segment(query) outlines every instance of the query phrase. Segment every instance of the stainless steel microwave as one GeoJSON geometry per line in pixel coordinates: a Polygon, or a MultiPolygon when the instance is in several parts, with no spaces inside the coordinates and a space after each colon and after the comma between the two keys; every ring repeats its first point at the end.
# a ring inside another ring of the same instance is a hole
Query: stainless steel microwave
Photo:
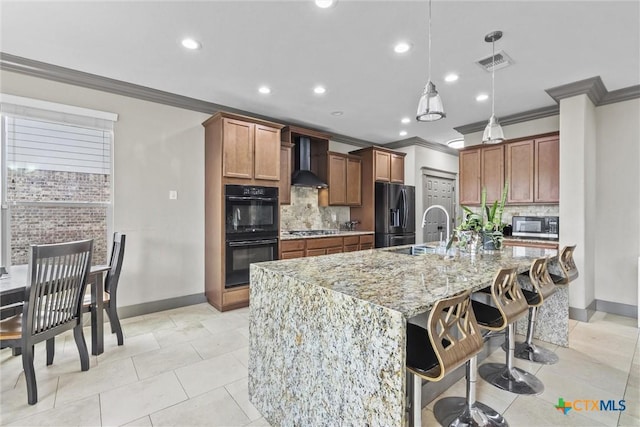
{"type": "Polygon", "coordinates": [[[559,238],[559,217],[555,216],[543,216],[539,217],[529,216],[512,216],[512,235],[518,237],[527,237],[542,238],[555,239],[559,238]]]}

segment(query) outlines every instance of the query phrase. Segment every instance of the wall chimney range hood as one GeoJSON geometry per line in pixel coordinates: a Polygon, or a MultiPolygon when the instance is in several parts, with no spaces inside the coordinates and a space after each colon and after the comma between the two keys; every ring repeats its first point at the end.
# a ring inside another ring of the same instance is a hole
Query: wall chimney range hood
{"type": "Polygon", "coordinates": [[[294,138],[295,144],[295,172],[292,174],[291,185],[296,186],[320,188],[327,188],[328,186],[325,182],[315,175],[310,169],[311,147],[310,137],[300,136],[294,138]]]}

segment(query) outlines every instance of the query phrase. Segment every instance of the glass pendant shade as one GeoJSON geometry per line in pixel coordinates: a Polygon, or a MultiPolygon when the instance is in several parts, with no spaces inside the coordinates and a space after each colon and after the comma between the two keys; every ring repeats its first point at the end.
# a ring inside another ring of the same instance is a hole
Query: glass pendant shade
{"type": "Polygon", "coordinates": [[[492,114],[486,127],[483,134],[482,142],[489,144],[496,144],[505,141],[503,130],[494,114],[492,114]]]}
{"type": "Polygon", "coordinates": [[[446,117],[443,106],[442,100],[433,83],[429,80],[424,89],[424,91],[419,101],[416,117],[417,121],[435,121],[446,117]]]}

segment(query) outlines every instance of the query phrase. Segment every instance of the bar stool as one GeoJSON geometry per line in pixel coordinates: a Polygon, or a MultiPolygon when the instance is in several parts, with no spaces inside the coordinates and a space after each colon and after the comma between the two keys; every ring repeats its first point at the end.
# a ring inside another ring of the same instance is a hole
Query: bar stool
{"type": "Polygon", "coordinates": [[[438,417],[438,421],[444,425],[509,426],[501,415],[491,408],[475,400],[475,371],[477,354],[483,349],[483,339],[470,304],[470,290],[455,296],[437,301],[430,312],[427,329],[407,323],[407,368],[409,376],[409,426],[414,427],[421,426],[421,380],[439,381],[447,374],[466,362],[467,376],[467,398],[458,398],[462,402],[445,414],[451,420],[445,422],[438,417]]]}
{"type": "Polygon", "coordinates": [[[558,258],[558,263],[560,267],[563,274],[562,276],[550,273],[551,278],[555,284],[567,284],[577,278],[579,274],[575,263],[573,257],[573,253],[577,245],[573,245],[571,246],[566,246],[562,249],[558,258]]]}
{"type": "Polygon", "coordinates": [[[480,328],[490,331],[499,331],[506,330],[505,342],[507,345],[506,364],[492,363],[483,364],[479,369],[480,376],[488,382],[499,388],[518,394],[536,395],[544,392],[544,384],[532,374],[521,369],[513,366],[513,359],[515,347],[514,338],[514,323],[526,313],[528,305],[523,293],[516,281],[517,272],[515,268],[499,270],[491,287],[492,301],[495,307],[473,300],[472,305],[480,328]]]}
{"type": "Polygon", "coordinates": [[[558,360],[558,356],[553,352],[547,349],[537,346],[532,342],[538,309],[542,305],[545,300],[556,292],[556,287],[549,274],[547,267],[548,259],[544,257],[534,260],[529,271],[530,282],[534,291],[522,289],[529,306],[529,315],[526,339],[525,342],[516,343],[514,354],[516,358],[522,359],[544,364],[555,364],[558,360]]]}

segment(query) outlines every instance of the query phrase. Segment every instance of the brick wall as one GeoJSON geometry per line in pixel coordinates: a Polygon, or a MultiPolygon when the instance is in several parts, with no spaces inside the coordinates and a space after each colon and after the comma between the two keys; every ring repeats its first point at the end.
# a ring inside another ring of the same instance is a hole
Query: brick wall
{"type": "Polygon", "coordinates": [[[106,202],[110,200],[110,175],[39,170],[11,169],[7,171],[7,197],[11,207],[11,264],[15,265],[28,263],[30,244],[56,243],[93,238],[94,242],[93,264],[105,264],[107,260],[107,206],[53,206],[44,204],[40,206],[28,205],[13,205],[12,202],[40,201],[45,202],[106,202]]]}

